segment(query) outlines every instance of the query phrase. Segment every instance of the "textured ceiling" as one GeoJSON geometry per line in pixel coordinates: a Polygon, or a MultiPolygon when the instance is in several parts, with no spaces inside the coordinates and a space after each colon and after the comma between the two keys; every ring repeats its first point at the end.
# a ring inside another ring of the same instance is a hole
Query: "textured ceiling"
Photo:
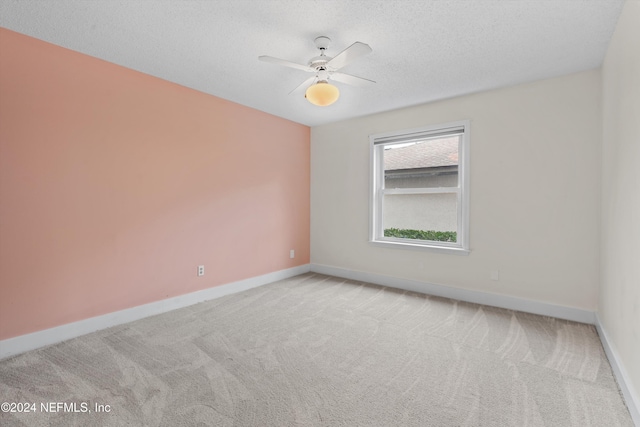
{"type": "Polygon", "coordinates": [[[189,1],[137,0],[0,0],[0,26],[282,117],[311,126],[485,90],[591,69],[600,66],[623,4],[623,0],[472,0],[468,1],[354,0],[193,0],[189,1]],[[333,56],[357,40],[369,44],[374,52],[346,66],[341,71],[374,80],[378,83],[367,87],[352,87],[336,82],[341,91],[340,100],[330,107],[319,107],[309,104],[303,97],[287,94],[310,76],[304,72],[258,61],[258,55],[269,55],[304,64],[318,53],[312,39],[324,34],[333,40],[326,54],[333,56]]]}

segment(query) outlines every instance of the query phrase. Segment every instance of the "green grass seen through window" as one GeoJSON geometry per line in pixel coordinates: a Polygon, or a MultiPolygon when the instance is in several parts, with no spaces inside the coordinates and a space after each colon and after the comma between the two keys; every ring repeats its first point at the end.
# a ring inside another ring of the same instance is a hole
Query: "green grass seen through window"
{"type": "Polygon", "coordinates": [[[384,230],[384,237],[391,237],[434,241],[451,242],[457,242],[457,232],[453,231],[416,230],[406,229],[388,228],[384,230]]]}

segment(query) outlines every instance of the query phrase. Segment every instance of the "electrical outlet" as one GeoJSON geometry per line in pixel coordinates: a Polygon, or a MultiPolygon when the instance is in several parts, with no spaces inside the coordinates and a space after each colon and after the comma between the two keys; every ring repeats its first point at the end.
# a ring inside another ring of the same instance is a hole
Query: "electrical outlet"
{"type": "Polygon", "coordinates": [[[296,250],[292,249],[290,251],[290,257],[291,259],[295,258],[295,251],[296,250]]]}
{"type": "Polygon", "coordinates": [[[492,271],[490,276],[491,280],[495,281],[499,281],[500,279],[500,274],[499,270],[494,270],[496,271],[492,271]]]}
{"type": "Polygon", "coordinates": [[[199,265],[197,271],[197,275],[200,276],[204,276],[205,272],[204,269],[204,265],[199,265]]]}

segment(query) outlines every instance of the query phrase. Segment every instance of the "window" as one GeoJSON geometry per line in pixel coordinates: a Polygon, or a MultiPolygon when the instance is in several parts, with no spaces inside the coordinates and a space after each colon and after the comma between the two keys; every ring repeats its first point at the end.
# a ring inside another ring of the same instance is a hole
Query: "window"
{"type": "Polygon", "coordinates": [[[379,245],[422,249],[463,254],[469,253],[468,235],[469,201],[468,192],[469,168],[469,120],[453,123],[374,135],[370,136],[371,156],[371,178],[370,241],[379,245]]]}

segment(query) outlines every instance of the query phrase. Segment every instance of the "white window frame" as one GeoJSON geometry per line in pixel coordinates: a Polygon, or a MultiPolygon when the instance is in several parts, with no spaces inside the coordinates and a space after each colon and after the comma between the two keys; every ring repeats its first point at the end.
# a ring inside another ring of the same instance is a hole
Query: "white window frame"
{"type": "Polygon", "coordinates": [[[469,243],[469,162],[470,120],[459,121],[370,135],[370,195],[369,242],[377,246],[422,250],[463,255],[470,254],[469,243]],[[442,137],[456,133],[460,134],[458,157],[458,187],[452,191],[453,187],[392,189],[384,190],[384,166],[382,153],[385,145],[442,137]],[[430,193],[457,193],[457,242],[442,242],[412,239],[385,237],[383,229],[383,202],[384,194],[427,194],[430,193]]]}

